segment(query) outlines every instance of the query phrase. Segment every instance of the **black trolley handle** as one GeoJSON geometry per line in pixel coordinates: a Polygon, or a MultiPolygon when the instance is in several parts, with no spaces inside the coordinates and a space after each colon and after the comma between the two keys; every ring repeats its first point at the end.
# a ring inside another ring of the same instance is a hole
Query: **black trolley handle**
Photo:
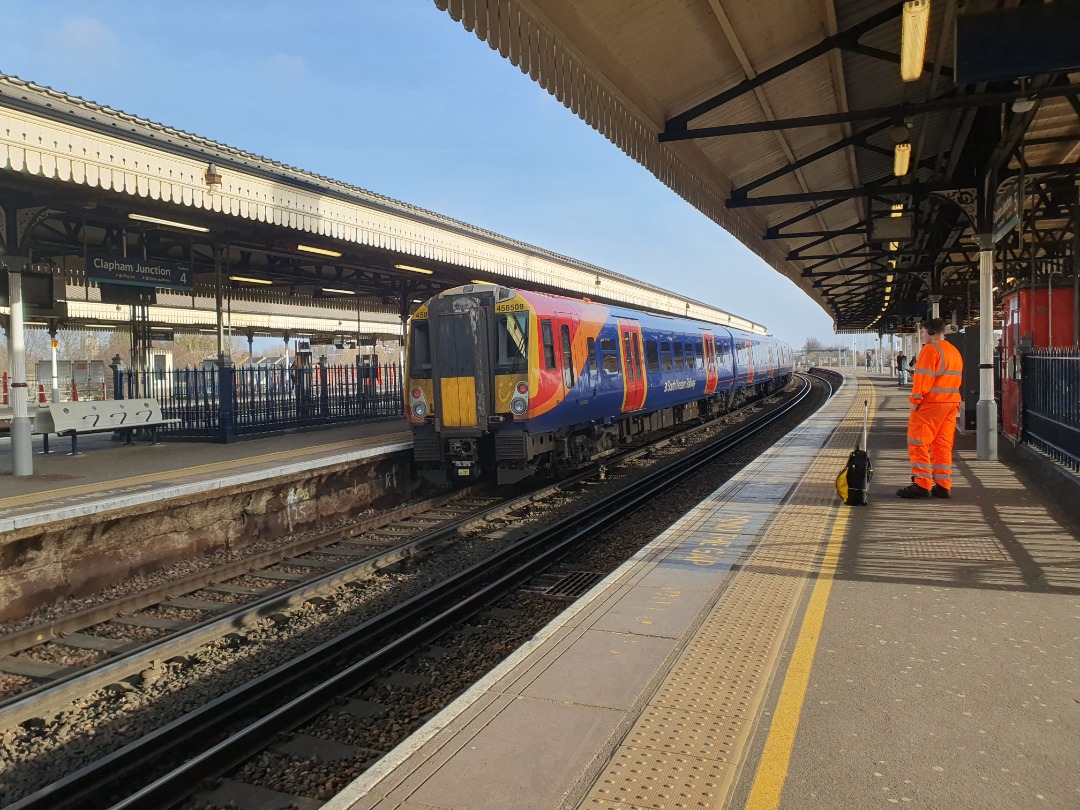
{"type": "Polygon", "coordinates": [[[863,442],[862,442],[864,451],[868,451],[868,400],[864,400],[864,414],[863,437],[863,442]]]}

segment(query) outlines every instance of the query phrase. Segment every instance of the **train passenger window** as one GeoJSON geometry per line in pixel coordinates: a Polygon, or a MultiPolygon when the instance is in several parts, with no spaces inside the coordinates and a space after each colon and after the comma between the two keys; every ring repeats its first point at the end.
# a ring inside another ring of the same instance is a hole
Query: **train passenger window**
{"type": "Polygon", "coordinates": [[[602,338],[600,342],[600,347],[603,352],[613,351],[617,351],[618,346],[616,340],[611,338],[602,338]]]}
{"type": "Polygon", "coordinates": [[[572,388],[575,383],[573,358],[572,357],[572,347],[569,329],[568,325],[564,324],[560,326],[563,361],[563,377],[566,388],[572,388]]]}
{"type": "Polygon", "coordinates": [[[650,372],[655,372],[660,370],[660,364],[656,339],[648,339],[645,343],[645,348],[647,368],[650,372]]]}
{"type": "Polygon", "coordinates": [[[702,342],[696,342],[696,366],[701,369],[705,368],[705,364],[706,359],[702,342]]]}
{"type": "Polygon", "coordinates": [[[685,367],[683,343],[677,341],[674,345],[674,366],[676,370],[683,370],[685,367]]]}
{"type": "Polygon", "coordinates": [[[410,376],[423,379],[430,379],[432,372],[432,362],[430,348],[430,331],[429,322],[413,320],[411,328],[409,359],[409,366],[410,376]]]}
{"type": "Polygon", "coordinates": [[[623,350],[627,371],[627,379],[630,381],[636,380],[635,367],[633,363],[630,334],[628,331],[623,333],[623,350]]]}
{"type": "Polygon", "coordinates": [[[660,350],[662,370],[665,371],[672,371],[671,343],[663,340],[660,344],[660,350]]]}
{"type": "Polygon", "coordinates": [[[528,314],[523,312],[499,314],[496,325],[497,356],[496,361],[496,373],[520,373],[527,370],[527,346],[528,314]]]}
{"type": "Polygon", "coordinates": [[[641,361],[641,356],[639,338],[638,334],[634,333],[632,337],[633,343],[633,364],[639,376],[643,376],[641,361]]]}
{"type": "Polygon", "coordinates": [[[619,372],[619,361],[616,353],[610,353],[604,352],[602,358],[602,366],[605,373],[611,375],[617,375],[619,372]]]}
{"type": "Polygon", "coordinates": [[[587,341],[588,369],[590,374],[595,374],[598,368],[595,349],[595,340],[590,337],[587,341]]]}
{"type": "Polygon", "coordinates": [[[685,364],[687,369],[693,369],[696,367],[696,363],[693,344],[686,344],[685,349],[685,364]]]}
{"type": "Polygon", "coordinates": [[[542,331],[543,351],[546,370],[554,370],[556,367],[556,363],[554,341],[552,327],[552,322],[544,319],[541,323],[542,331]]]}

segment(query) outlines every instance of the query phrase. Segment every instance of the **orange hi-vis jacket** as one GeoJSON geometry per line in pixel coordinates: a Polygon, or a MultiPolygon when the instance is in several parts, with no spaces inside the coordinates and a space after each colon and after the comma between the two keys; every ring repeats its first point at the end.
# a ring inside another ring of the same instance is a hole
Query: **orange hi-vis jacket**
{"type": "Polygon", "coordinates": [[[924,404],[958,403],[962,401],[961,390],[963,362],[959,351],[947,341],[942,340],[928,343],[922,347],[914,370],[912,390],[910,401],[915,407],[924,404]]]}

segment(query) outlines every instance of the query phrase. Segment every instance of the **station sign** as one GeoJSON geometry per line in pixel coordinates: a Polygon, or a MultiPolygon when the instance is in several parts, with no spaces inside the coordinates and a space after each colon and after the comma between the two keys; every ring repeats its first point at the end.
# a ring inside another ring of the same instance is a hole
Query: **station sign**
{"type": "Polygon", "coordinates": [[[1018,225],[1021,207],[1019,178],[1013,177],[1005,180],[998,187],[994,203],[993,222],[993,242],[997,242],[1018,225]]]}
{"type": "Polygon", "coordinates": [[[190,267],[179,263],[134,258],[105,254],[91,254],[87,261],[87,274],[90,279],[124,285],[189,290],[193,289],[193,274],[190,267]]]}
{"type": "Polygon", "coordinates": [[[173,329],[161,328],[152,328],[149,333],[149,339],[152,341],[175,341],[175,332],[173,329]]]}

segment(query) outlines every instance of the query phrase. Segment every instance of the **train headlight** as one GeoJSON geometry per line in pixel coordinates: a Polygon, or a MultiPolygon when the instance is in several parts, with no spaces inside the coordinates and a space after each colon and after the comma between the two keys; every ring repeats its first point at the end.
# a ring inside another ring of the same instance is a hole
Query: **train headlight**
{"type": "Polygon", "coordinates": [[[411,395],[413,399],[420,399],[422,396],[422,390],[418,387],[414,387],[411,391],[411,395]]]}
{"type": "Polygon", "coordinates": [[[522,381],[517,384],[516,389],[517,393],[521,395],[528,395],[528,386],[526,382],[522,381]]]}
{"type": "Polygon", "coordinates": [[[510,408],[513,414],[517,415],[521,415],[525,413],[527,409],[527,401],[522,398],[514,398],[511,403],[510,408]]]}
{"type": "Polygon", "coordinates": [[[415,402],[412,407],[412,414],[418,419],[423,419],[427,414],[427,405],[421,401],[419,402],[415,402]]]}

